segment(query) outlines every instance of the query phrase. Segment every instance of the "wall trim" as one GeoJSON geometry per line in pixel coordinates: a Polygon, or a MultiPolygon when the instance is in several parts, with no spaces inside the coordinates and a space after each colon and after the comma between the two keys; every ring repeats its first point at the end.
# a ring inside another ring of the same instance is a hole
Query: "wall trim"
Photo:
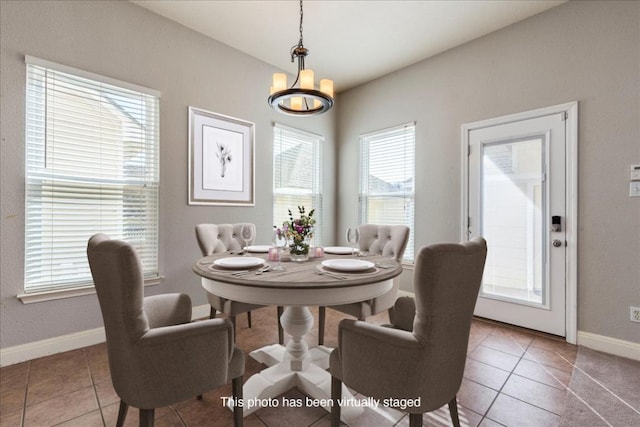
{"type": "Polygon", "coordinates": [[[640,343],[633,342],[582,331],[578,331],[577,338],[577,344],[591,349],[610,354],[635,360],[640,361],[640,343]]]}
{"type": "MultiPolygon", "coordinates": [[[[583,331],[577,331],[577,345],[585,347],[605,353],[640,361],[640,343],[633,342],[587,332],[583,331]]],[[[414,297],[413,293],[401,290],[398,291],[398,296],[405,296],[414,297]]]]}
{"type": "Polygon", "coordinates": [[[70,334],[6,348],[0,350],[0,367],[3,367],[30,360],[54,354],[68,351],[97,344],[105,341],[105,335],[103,326],[98,328],[92,329],[70,334]]]}
{"type": "MultiPolygon", "coordinates": [[[[103,327],[87,330],[70,334],[6,348],[0,350],[0,367],[3,367],[50,355],[73,350],[105,342],[105,333],[103,327]]],[[[192,308],[192,320],[205,318],[209,318],[210,306],[207,304],[198,306],[192,308]]]]}
{"type": "Polygon", "coordinates": [[[208,319],[210,314],[210,306],[209,304],[205,304],[203,305],[197,306],[192,308],[192,320],[203,319],[208,319]]]}
{"type": "MultiPolygon", "coordinates": [[[[101,343],[105,341],[104,327],[97,328],[57,337],[11,347],[0,350],[0,367],[3,367],[49,355],[77,349],[101,343]]],[[[632,342],[582,331],[577,332],[577,344],[591,349],[618,356],[640,361],[640,343],[632,342]]],[[[192,308],[192,320],[208,318],[210,306],[206,304],[192,308]]],[[[413,296],[413,293],[400,290],[398,296],[413,296]]]]}

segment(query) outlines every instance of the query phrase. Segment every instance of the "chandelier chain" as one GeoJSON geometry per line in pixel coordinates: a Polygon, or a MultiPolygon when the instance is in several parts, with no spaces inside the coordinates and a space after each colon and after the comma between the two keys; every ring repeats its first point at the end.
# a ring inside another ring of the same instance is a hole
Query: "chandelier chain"
{"type": "Polygon", "coordinates": [[[300,0],[300,21],[299,28],[300,36],[299,43],[299,47],[303,47],[303,0],[300,0]]]}

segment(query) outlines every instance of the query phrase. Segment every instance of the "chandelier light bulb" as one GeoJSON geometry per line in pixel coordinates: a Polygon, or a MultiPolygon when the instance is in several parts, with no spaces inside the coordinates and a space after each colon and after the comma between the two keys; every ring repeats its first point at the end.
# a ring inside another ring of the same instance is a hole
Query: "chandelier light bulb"
{"type": "Polygon", "coordinates": [[[286,74],[282,73],[275,73],[273,76],[273,86],[274,92],[278,92],[284,90],[286,90],[287,86],[287,78],[286,74]]]}
{"type": "Polygon", "coordinates": [[[302,97],[297,97],[297,96],[291,98],[291,108],[295,110],[301,110],[303,101],[302,97]]]}
{"type": "Polygon", "coordinates": [[[300,71],[300,87],[304,89],[314,89],[314,72],[309,69],[305,69],[300,71]]]}
{"type": "Polygon", "coordinates": [[[328,79],[321,79],[320,82],[320,91],[324,93],[330,97],[333,98],[334,94],[333,89],[333,81],[328,79]]]}

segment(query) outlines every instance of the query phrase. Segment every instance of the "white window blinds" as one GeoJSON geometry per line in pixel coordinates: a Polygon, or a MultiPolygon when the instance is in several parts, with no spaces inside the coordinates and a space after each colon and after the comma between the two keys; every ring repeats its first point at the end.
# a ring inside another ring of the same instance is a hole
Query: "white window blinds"
{"type": "Polygon", "coordinates": [[[360,137],[360,191],[359,218],[361,224],[407,225],[411,228],[410,238],[404,256],[404,261],[413,261],[414,253],[413,231],[414,227],[415,187],[414,179],[415,163],[415,123],[407,124],[370,133],[360,137]]]}
{"type": "Polygon", "coordinates": [[[145,278],[158,277],[158,192],[159,170],[158,161],[159,139],[158,133],[159,95],[150,90],[140,91],[125,83],[119,84],[111,80],[27,56],[26,129],[26,213],[25,246],[25,293],[89,286],[92,282],[86,255],[87,242],[91,235],[100,232],[108,234],[111,238],[126,240],[135,247],[142,260],[145,278]]]}
{"type": "Polygon", "coordinates": [[[273,167],[274,173],[273,186],[273,225],[280,226],[288,217],[288,209],[292,211],[294,218],[298,217],[298,211],[297,206],[305,206],[306,212],[315,209],[316,224],[314,234],[313,245],[322,246],[321,238],[322,234],[322,199],[321,176],[322,161],[321,156],[323,137],[303,131],[275,124],[274,129],[273,154],[273,167]]]}

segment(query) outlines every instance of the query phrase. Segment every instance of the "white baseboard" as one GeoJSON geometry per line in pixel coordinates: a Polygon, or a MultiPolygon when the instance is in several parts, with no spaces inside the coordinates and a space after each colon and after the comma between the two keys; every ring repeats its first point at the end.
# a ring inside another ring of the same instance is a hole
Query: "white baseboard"
{"type": "Polygon", "coordinates": [[[640,343],[622,340],[606,336],[599,335],[582,331],[578,331],[577,338],[577,344],[591,349],[618,356],[640,361],[640,343]]]}
{"type": "Polygon", "coordinates": [[[93,329],[25,344],[15,346],[0,350],[0,367],[7,366],[41,357],[72,350],[97,344],[105,341],[105,336],[104,327],[93,329]]]}
{"type": "Polygon", "coordinates": [[[200,319],[205,318],[209,318],[210,312],[210,304],[206,304],[204,305],[197,306],[192,308],[192,320],[200,319]]]}
{"type": "MultiPolygon", "coordinates": [[[[599,335],[582,331],[577,331],[577,344],[591,349],[618,356],[640,361],[640,343],[622,340],[606,336],[599,335]]],[[[413,293],[401,290],[398,291],[398,296],[407,296],[414,297],[413,293]]]]}
{"type": "MultiPolygon", "coordinates": [[[[4,349],[0,349],[0,367],[7,366],[49,355],[77,349],[97,344],[105,341],[104,327],[89,330],[11,347],[4,349]]],[[[631,342],[578,330],[578,344],[591,349],[631,359],[640,361],[640,343],[631,342]]],[[[192,319],[200,319],[209,317],[210,306],[206,304],[192,308],[192,319]]],[[[399,290],[399,296],[413,296],[412,293],[399,290]]]]}
{"type": "MultiPolygon", "coordinates": [[[[105,336],[104,327],[93,329],[25,344],[18,345],[0,350],[0,367],[7,366],[37,358],[85,347],[101,343],[105,341],[105,336]]],[[[201,306],[193,307],[192,312],[192,319],[209,318],[210,306],[206,304],[201,306]]]]}

